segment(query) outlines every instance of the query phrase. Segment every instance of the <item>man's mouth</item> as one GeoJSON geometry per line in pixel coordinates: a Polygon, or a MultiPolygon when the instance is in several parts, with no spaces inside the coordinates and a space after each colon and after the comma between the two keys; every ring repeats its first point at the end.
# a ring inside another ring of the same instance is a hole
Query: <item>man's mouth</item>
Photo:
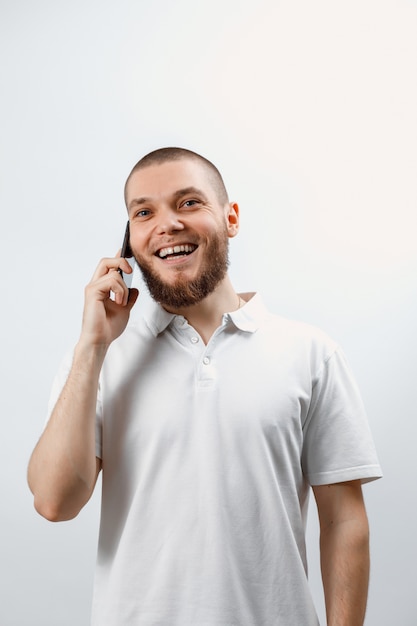
{"type": "Polygon", "coordinates": [[[170,247],[166,247],[162,248],[156,252],[156,256],[162,259],[167,259],[185,256],[187,256],[196,250],[198,246],[193,244],[180,244],[182,245],[177,245],[170,247]]]}

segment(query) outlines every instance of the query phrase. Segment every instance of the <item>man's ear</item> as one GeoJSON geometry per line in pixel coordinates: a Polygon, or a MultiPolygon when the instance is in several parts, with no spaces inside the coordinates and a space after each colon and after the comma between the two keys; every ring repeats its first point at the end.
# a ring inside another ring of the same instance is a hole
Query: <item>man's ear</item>
{"type": "Polygon", "coordinates": [[[227,205],[227,215],[226,213],[228,236],[231,238],[237,235],[239,230],[239,208],[238,203],[232,202],[227,205]]]}

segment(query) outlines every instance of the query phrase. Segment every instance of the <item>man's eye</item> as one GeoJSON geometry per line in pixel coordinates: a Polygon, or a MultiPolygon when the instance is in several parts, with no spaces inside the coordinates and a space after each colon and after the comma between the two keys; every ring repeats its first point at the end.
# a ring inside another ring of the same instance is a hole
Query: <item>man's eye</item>
{"type": "Polygon", "coordinates": [[[143,209],[139,211],[137,211],[136,216],[137,217],[147,217],[150,213],[151,212],[147,209],[143,209]]]}
{"type": "Polygon", "coordinates": [[[190,208],[198,204],[199,202],[199,201],[194,199],[190,199],[183,202],[182,206],[187,207],[185,208],[190,208]]]}

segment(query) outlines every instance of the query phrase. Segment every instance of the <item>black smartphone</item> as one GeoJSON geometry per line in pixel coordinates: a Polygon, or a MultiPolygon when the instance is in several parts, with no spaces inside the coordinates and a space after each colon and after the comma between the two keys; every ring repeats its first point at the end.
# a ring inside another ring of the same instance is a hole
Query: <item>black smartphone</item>
{"type": "MultiPolygon", "coordinates": [[[[127,221],[122,247],[121,252],[121,257],[128,259],[133,258],[133,253],[130,246],[130,232],[129,221],[127,221]]],[[[130,287],[132,283],[133,273],[129,274],[125,274],[120,268],[119,272],[128,287],[130,287]]]]}

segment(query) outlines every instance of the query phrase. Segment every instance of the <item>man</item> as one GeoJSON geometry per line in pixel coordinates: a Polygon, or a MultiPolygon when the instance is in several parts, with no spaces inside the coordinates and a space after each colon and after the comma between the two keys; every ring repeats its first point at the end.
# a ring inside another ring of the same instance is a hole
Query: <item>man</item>
{"type": "Polygon", "coordinates": [[[239,208],[229,200],[219,171],[208,161],[193,152],[169,147],[147,155],[133,168],[125,187],[132,251],[156,304],[138,321],[128,324],[129,314],[137,298],[137,289],[129,292],[118,270],[131,273],[130,265],[121,256],[102,260],[86,290],[82,331],[70,363],[62,371],[55,386],[52,414],[29,463],[28,477],[38,513],[53,521],[74,518],[91,496],[99,473],[103,469],[102,511],[92,623],[98,626],[312,626],[318,623],[308,587],[304,531],[309,489],[312,485],[319,512],[322,573],[328,626],[358,626],[364,623],[369,568],[368,524],[360,485],[381,475],[360,397],[338,345],[317,329],[269,314],[258,295],[236,293],[228,276],[228,241],[239,232],[239,208]]]}

